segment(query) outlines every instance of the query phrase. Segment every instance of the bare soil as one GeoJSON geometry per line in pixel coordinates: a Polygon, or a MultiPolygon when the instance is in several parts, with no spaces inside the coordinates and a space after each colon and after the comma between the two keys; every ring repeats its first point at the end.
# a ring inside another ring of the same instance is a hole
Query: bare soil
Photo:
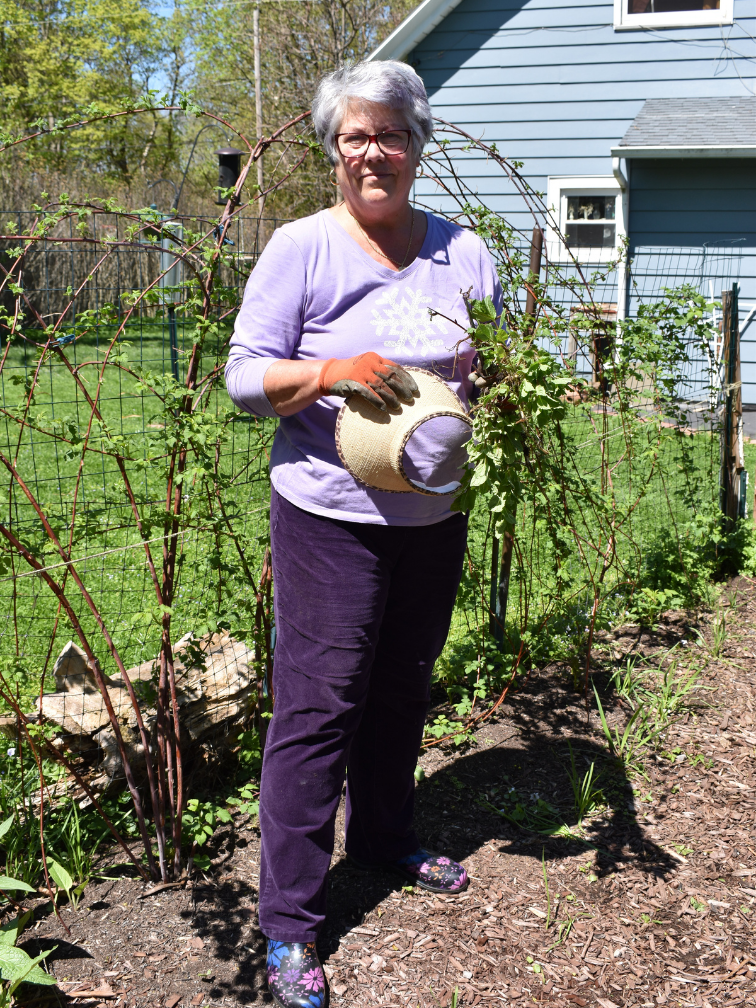
{"type": "MultiPolygon", "coordinates": [[[[753,791],[756,749],[756,582],[740,577],[727,587],[729,633],[718,660],[700,644],[686,614],[671,614],[654,634],[627,627],[604,638],[597,677],[611,722],[624,725],[628,712],[610,689],[608,672],[634,653],[652,657],[681,641],[675,654],[704,668],[697,706],[673,725],[659,754],[644,761],[644,774],[628,775],[608,754],[601,726],[570,686],[564,668],[536,670],[463,751],[430,749],[420,757],[426,776],[417,786],[417,826],[426,844],[463,862],[472,878],[468,892],[457,898],[436,898],[419,890],[405,891],[396,876],[355,872],[337,848],[330,877],[329,915],[320,943],[333,1006],[448,1006],[456,988],[460,1006],[508,1004],[631,1006],[728,1006],[756,1004],[754,921],[756,914],[756,840],[753,791]],[[610,806],[584,826],[587,842],[538,835],[511,823],[485,804],[484,795],[513,788],[530,803],[539,797],[565,807],[570,799],[568,740],[583,770],[594,761],[610,806]]],[[[239,819],[216,835],[212,872],[203,880],[145,897],[145,885],[131,877],[90,885],[78,910],[60,908],[69,935],[41,899],[36,922],[21,943],[30,954],[56,945],[48,961],[65,994],[35,987],[34,996],[88,1008],[271,1004],[264,990],[264,942],[256,923],[256,883],[260,837],[253,821],[239,819]]],[[[711,625],[699,624],[711,642],[711,625]]]]}

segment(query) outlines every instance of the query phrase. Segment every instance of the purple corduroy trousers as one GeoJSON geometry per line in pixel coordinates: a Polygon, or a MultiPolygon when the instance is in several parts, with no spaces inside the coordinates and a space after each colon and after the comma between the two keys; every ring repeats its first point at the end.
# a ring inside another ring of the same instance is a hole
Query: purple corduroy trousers
{"type": "Polygon", "coordinates": [[[276,641],[273,676],[275,702],[264,754],[260,807],[261,847],[259,919],[262,932],[274,941],[313,942],[325,917],[327,875],[333,850],[335,817],[347,769],[346,851],[360,861],[375,864],[404,857],[418,849],[419,839],[413,830],[414,776],[429,700],[432,668],[445,643],[462,568],[467,532],[467,517],[460,513],[434,525],[405,527],[356,523],[319,516],[298,508],[272,491],[271,528],[275,596],[276,641]]]}

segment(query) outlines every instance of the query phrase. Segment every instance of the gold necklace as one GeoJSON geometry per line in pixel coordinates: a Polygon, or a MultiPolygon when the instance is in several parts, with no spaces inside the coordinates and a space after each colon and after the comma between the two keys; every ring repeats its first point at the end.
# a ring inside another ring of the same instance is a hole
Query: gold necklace
{"type": "Polygon", "coordinates": [[[400,270],[403,269],[409,255],[412,243],[414,231],[414,208],[411,208],[411,225],[409,242],[403,259],[401,263],[384,253],[373,244],[357,219],[350,213],[358,228],[365,238],[372,250],[382,257],[387,259],[397,266],[400,270]]]}

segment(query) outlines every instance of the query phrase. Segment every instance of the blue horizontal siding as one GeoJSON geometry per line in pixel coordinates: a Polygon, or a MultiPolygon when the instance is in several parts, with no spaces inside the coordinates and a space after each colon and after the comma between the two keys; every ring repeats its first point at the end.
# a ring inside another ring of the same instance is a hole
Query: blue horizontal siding
{"type": "MultiPolygon", "coordinates": [[[[465,0],[407,57],[424,79],[436,115],[497,146],[502,155],[525,163],[521,171],[535,190],[545,192],[549,175],[612,175],[610,148],[617,144],[647,98],[719,98],[748,96],[756,67],[756,11],[751,0],[735,0],[735,25],[724,29],[727,46],[718,25],[614,32],[611,3],[553,0],[465,0]]],[[[705,162],[637,161],[627,165],[630,181],[629,239],[639,265],[658,260],[672,284],[689,275],[704,243],[723,243],[706,258],[705,275],[714,279],[716,293],[739,278],[743,301],[756,301],[756,161],[705,162]]],[[[459,172],[480,200],[527,236],[533,223],[524,201],[496,164],[471,152],[453,154],[459,172]]],[[[744,334],[744,400],[756,403],[756,320],[744,334]]],[[[425,179],[416,186],[419,201],[430,207],[451,209],[450,201],[425,179]]],[[[643,281],[662,289],[665,278],[658,276],[643,281]]],[[[607,300],[616,296],[607,287],[607,300]]]]}

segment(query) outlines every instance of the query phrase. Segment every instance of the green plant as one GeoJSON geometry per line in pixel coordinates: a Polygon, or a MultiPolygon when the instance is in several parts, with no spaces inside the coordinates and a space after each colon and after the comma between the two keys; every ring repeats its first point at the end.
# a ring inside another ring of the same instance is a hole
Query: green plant
{"type": "Polygon", "coordinates": [[[494,789],[480,796],[479,801],[483,806],[525,830],[543,835],[579,840],[583,839],[572,832],[563,819],[558,809],[538,795],[534,795],[529,802],[522,798],[512,786],[507,790],[494,789]]]}
{"type": "MultiPolygon", "coordinates": [[[[3,982],[0,986],[0,1008],[7,1008],[11,1005],[14,993],[22,982],[44,985],[53,985],[57,982],[54,977],[42,970],[39,965],[54,949],[47,950],[33,959],[23,950],[15,947],[19,936],[32,917],[32,911],[26,911],[0,927],[0,976],[3,982]]],[[[4,888],[25,891],[32,891],[26,884],[17,879],[1,878],[0,885],[4,888]]]]}
{"type": "Polygon", "coordinates": [[[655,625],[660,615],[666,611],[679,608],[684,605],[684,598],[673,589],[655,589],[644,586],[638,590],[633,598],[632,605],[629,611],[631,616],[642,625],[647,626],[655,625]]]}
{"type": "Polygon", "coordinates": [[[259,810],[259,790],[258,786],[254,781],[240,787],[235,795],[226,799],[226,805],[234,807],[239,813],[246,814],[256,815],[259,810]]]}
{"type": "Polygon", "coordinates": [[[547,931],[550,926],[552,909],[550,892],[545,861],[545,849],[542,847],[542,875],[544,882],[545,892],[547,904],[547,912],[545,922],[545,927],[547,931]]]}
{"type": "Polygon", "coordinates": [[[637,658],[627,658],[624,669],[614,669],[611,677],[613,686],[618,695],[628,702],[633,702],[642,680],[640,673],[636,666],[637,658]]]}
{"type": "Polygon", "coordinates": [[[77,885],[74,884],[74,880],[64,866],[53,859],[48,859],[47,863],[48,871],[59,890],[64,890],[74,911],[77,908],[82,894],[85,890],[88,879],[77,885]]]}
{"type": "Polygon", "coordinates": [[[577,769],[574,753],[571,744],[569,744],[570,766],[567,770],[574,798],[574,808],[578,821],[577,826],[581,825],[584,818],[593,814],[606,802],[603,793],[595,784],[594,780],[595,762],[591,763],[586,773],[581,777],[577,769]]]}
{"type": "Polygon", "coordinates": [[[439,739],[449,736],[453,744],[458,746],[470,740],[471,736],[471,730],[459,721],[451,721],[446,714],[441,714],[435,718],[431,724],[426,724],[425,729],[425,738],[435,738],[439,739]]]}
{"type": "Polygon", "coordinates": [[[716,610],[714,618],[711,623],[710,636],[711,642],[709,646],[710,652],[714,658],[719,658],[721,654],[728,635],[727,617],[725,608],[720,606],[716,610]]]}
{"type": "Polygon", "coordinates": [[[191,841],[193,846],[202,847],[213,835],[219,823],[229,823],[233,817],[226,808],[211,801],[202,801],[198,799],[187,799],[183,825],[186,838],[191,841]]]}
{"type": "Polygon", "coordinates": [[[650,723],[649,713],[643,705],[636,707],[621,732],[618,728],[610,728],[598,693],[594,684],[593,688],[603,731],[612,754],[631,767],[636,764],[640,752],[654,741],[663,729],[663,726],[657,726],[650,723]]]}
{"type": "Polygon", "coordinates": [[[109,836],[109,832],[98,815],[91,813],[83,818],[76,801],[68,803],[68,809],[59,817],[54,829],[49,829],[50,837],[47,846],[53,856],[48,862],[50,873],[58,886],[66,892],[73,907],[77,906],[81,896],[92,875],[94,858],[98,848],[105,838],[109,836]]]}

